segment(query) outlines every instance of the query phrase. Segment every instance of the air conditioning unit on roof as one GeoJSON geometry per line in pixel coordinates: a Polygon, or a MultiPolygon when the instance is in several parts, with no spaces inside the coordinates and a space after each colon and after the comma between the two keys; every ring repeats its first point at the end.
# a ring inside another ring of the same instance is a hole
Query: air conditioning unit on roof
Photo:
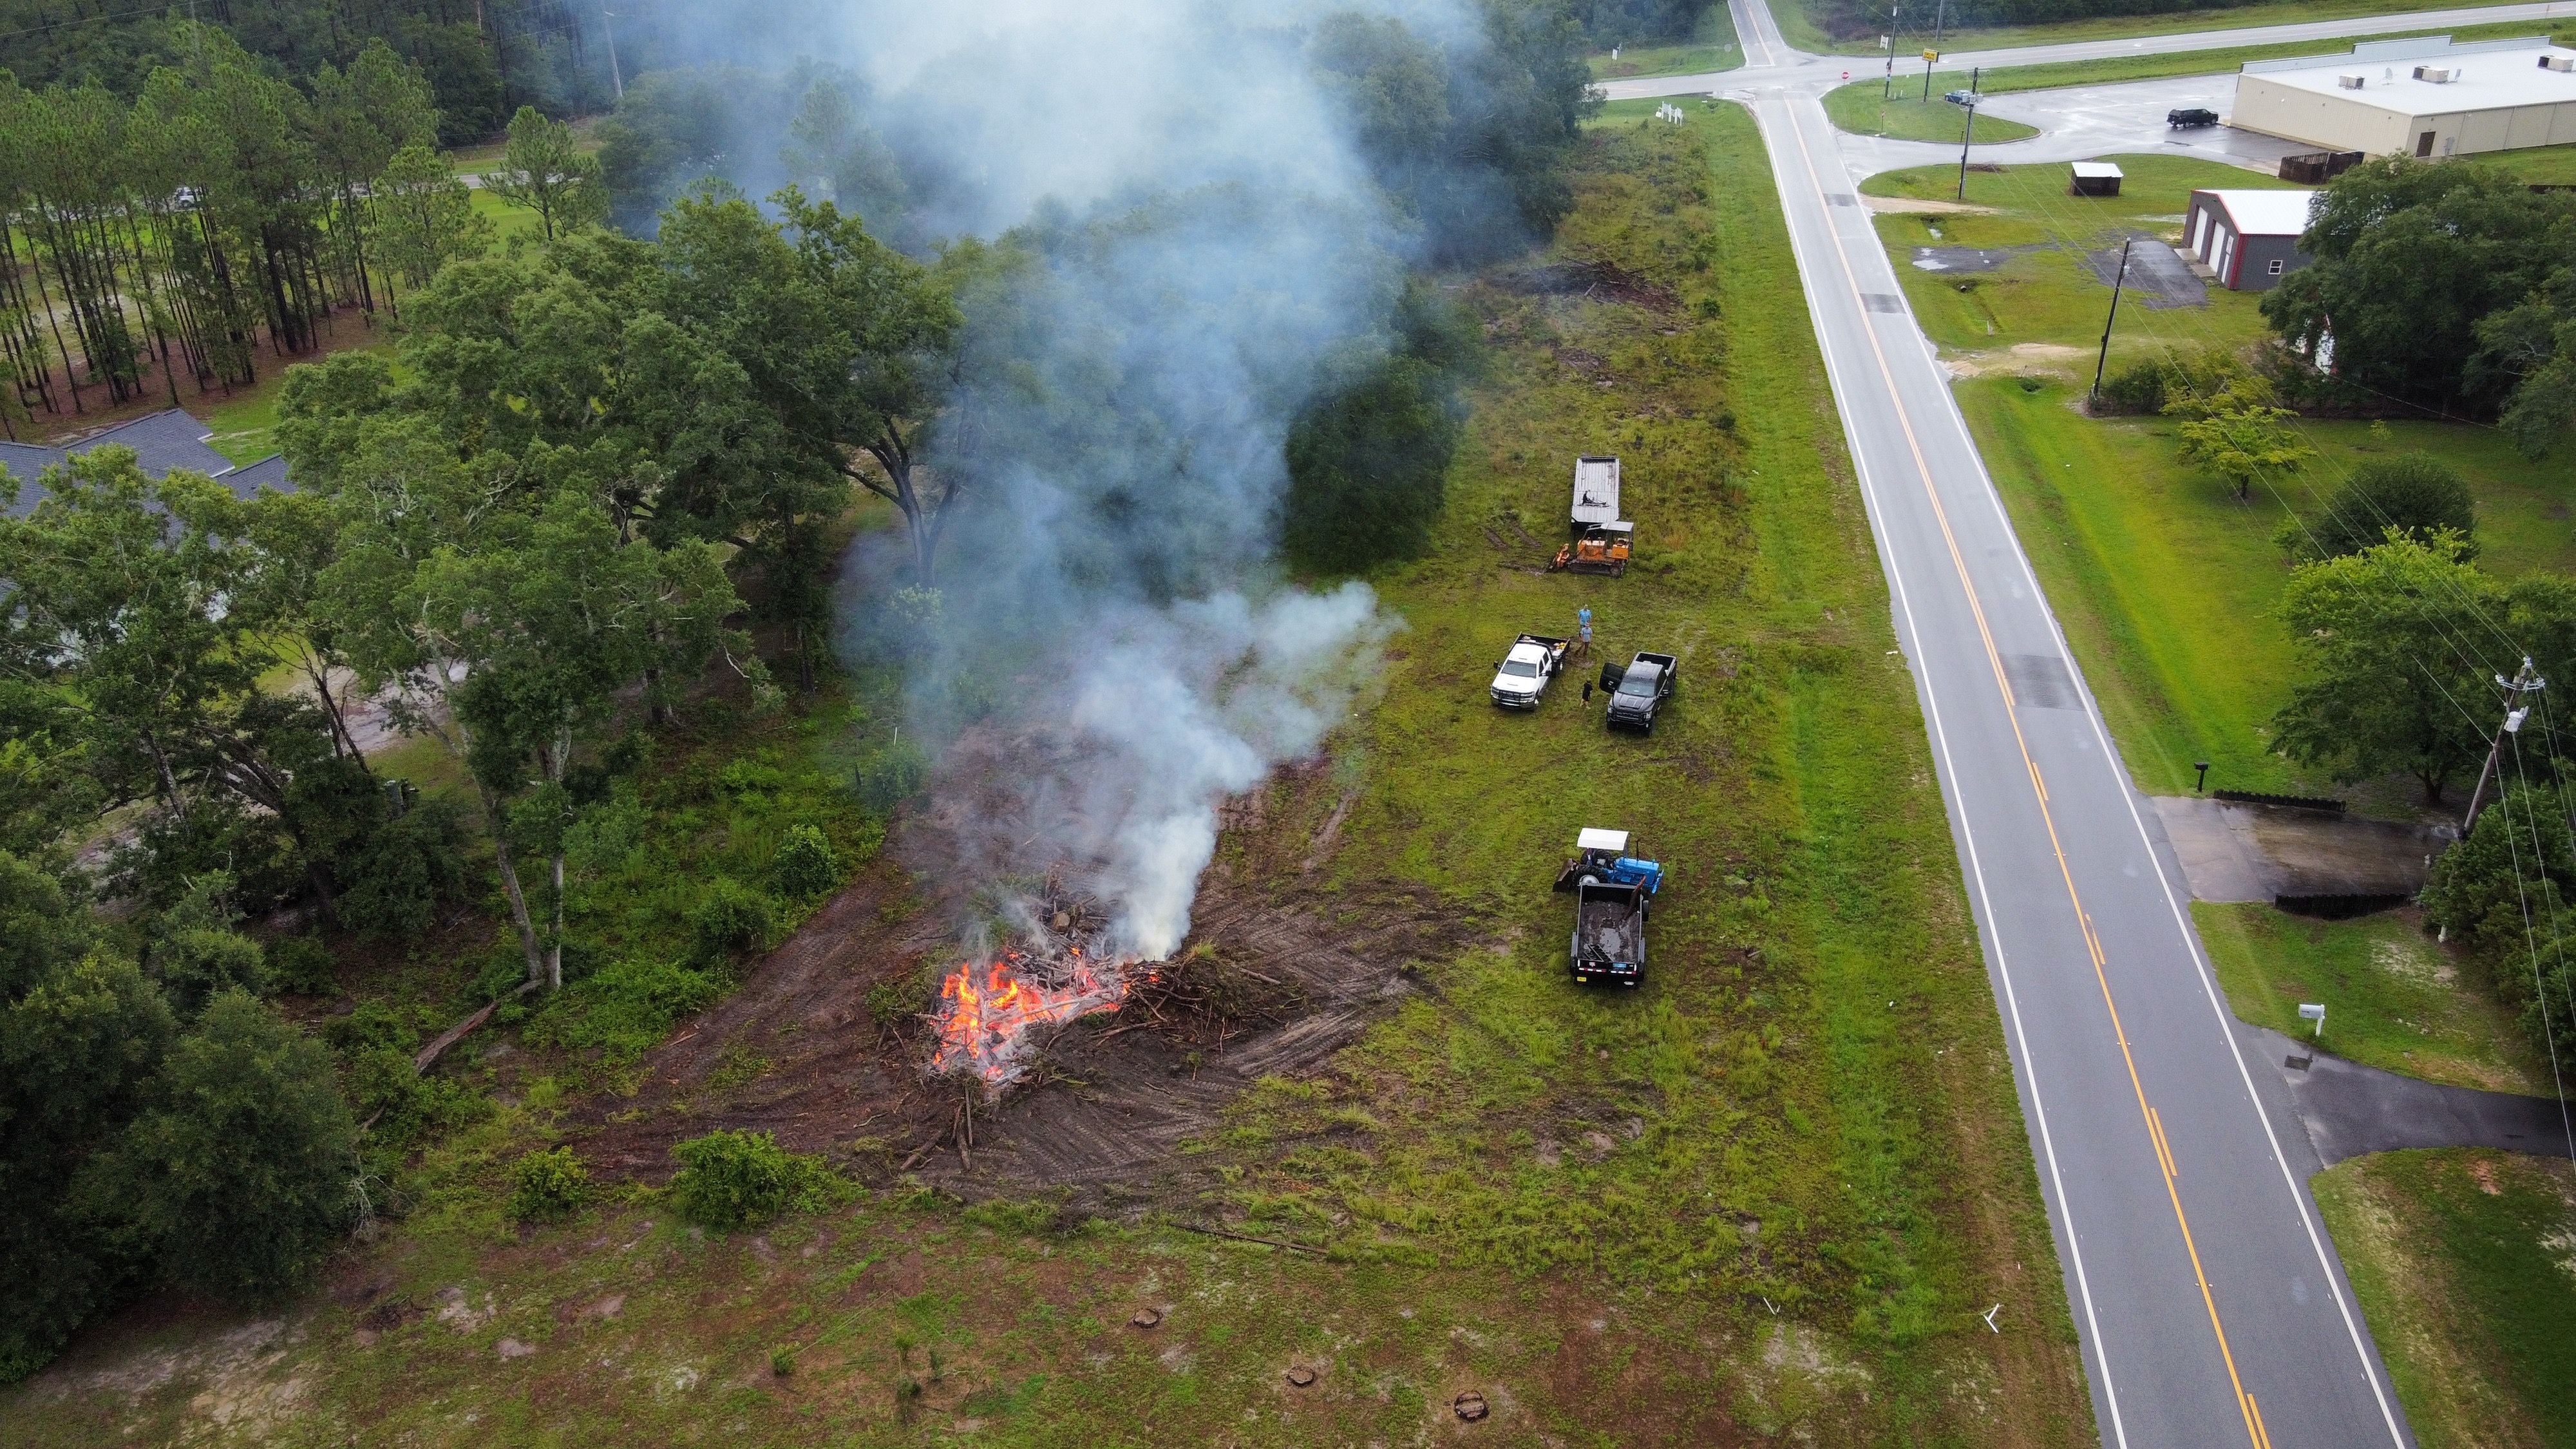
{"type": "Polygon", "coordinates": [[[2413,78],[2434,84],[2448,84],[2457,78],[2457,69],[2425,65],[2414,67],[2413,78]]]}
{"type": "Polygon", "coordinates": [[[2364,88],[2365,79],[2362,75],[2354,74],[2345,74],[2337,76],[2337,83],[2340,88],[2348,90],[2356,90],[2364,88]]]}
{"type": "Polygon", "coordinates": [[[2576,72],[2576,56],[2549,54],[2543,54],[2538,59],[2539,67],[2563,73],[2576,72]]]}

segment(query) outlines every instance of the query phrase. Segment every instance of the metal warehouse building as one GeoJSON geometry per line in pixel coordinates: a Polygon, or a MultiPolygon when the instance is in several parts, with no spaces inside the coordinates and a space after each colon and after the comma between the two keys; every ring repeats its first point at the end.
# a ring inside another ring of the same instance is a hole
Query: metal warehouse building
{"type": "Polygon", "coordinates": [[[2349,55],[2249,62],[2240,73],[2230,125],[2337,150],[2433,157],[2576,143],[2576,51],[2551,45],[2545,37],[2465,43],[2433,37],[2357,45],[2349,55]]]}

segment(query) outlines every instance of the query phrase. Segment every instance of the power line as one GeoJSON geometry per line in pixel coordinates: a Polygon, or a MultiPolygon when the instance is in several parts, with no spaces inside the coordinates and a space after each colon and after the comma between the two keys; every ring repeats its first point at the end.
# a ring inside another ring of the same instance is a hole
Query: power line
{"type": "MultiPolygon", "coordinates": [[[[2510,811],[2501,797],[2497,806],[2505,812],[2506,834],[2515,865],[2517,893],[2522,903],[2527,947],[2532,967],[2536,1003],[2562,1115],[2562,1130],[2566,1135],[2570,1160],[2576,1162],[2576,1123],[2571,1123],[2564,1081],[2558,1061],[2543,972],[2533,936],[2531,915],[2527,896],[2523,894],[2518,848],[2514,839],[2510,811]]],[[[2558,952],[2564,977],[2564,939],[2558,924],[2556,892],[2548,878],[2546,856],[2535,817],[2531,827],[2542,896],[2550,911],[2554,950],[2558,952]]],[[[2518,730],[2505,731],[2513,737],[2516,771],[2529,784],[2520,754],[2518,730]]]]}

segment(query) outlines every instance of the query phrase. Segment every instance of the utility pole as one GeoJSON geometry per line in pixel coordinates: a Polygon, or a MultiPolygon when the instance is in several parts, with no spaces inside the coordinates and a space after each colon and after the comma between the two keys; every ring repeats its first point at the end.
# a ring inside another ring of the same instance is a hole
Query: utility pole
{"type": "Polygon", "coordinates": [[[1946,11],[1946,0],[1936,0],[1936,25],[1931,49],[1937,52],[1940,48],[1946,11]]]}
{"type": "Polygon", "coordinates": [[[1900,27],[1901,6],[1892,5],[1889,35],[1885,38],[1886,60],[1885,78],[1883,82],[1883,103],[1892,100],[1893,45],[1900,27]]]}
{"type": "Polygon", "coordinates": [[[2119,269],[2115,277],[2114,295],[2111,301],[2097,361],[2097,371],[2090,397],[2090,401],[2097,401],[2107,360],[2107,346],[2112,333],[2133,239],[2124,240],[2119,269]]]}
{"type": "Polygon", "coordinates": [[[1956,199],[1964,203],[1964,188],[1968,165],[1976,104],[1979,98],[1974,88],[1975,82],[1973,78],[1963,131],[1962,149],[1956,199]]]}
{"type": "Polygon", "coordinates": [[[604,35],[612,70],[612,80],[615,97],[621,103],[623,94],[622,71],[616,49],[611,21],[613,13],[603,5],[601,11],[604,35]]]}
{"type": "Polygon", "coordinates": [[[2498,774],[2503,746],[2507,735],[2517,734],[2528,713],[2528,707],[2516,703],[2524,694],[2545,688],[2547,682],[2535,674],[2532,660],[2526,655],[2516,676],[2510,681],[2499,675],[2494,679],[2506,692],[2507,711],[2495,735],[2461,828],[2461,837],[2466,838],[2488,801],[2489,788],[2498,774]]]}

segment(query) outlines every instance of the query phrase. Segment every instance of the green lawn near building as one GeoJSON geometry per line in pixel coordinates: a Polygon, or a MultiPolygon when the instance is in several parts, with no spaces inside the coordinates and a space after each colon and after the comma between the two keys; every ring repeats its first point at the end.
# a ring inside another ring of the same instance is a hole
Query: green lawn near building
{"type": "Polygon", "coordinates": [[[2483,1089],[2546,1095],[2554,1091],[2549,1067],[2520,1025],[2476,976],[2483,969],[2421,928],[2420,914],[2413,909],[2333,922],[2293,916],[2263,904],[2199,904],[2192,906],[2197,928],[2233,1008],[2240,1017],[2357,1062],[2435,1081],[2483,1089]],[[2322,1032],[2296,1014],[2302,1002],[2322,1003],[2328,1009],[2322,1032]]]}
{"type": "Polygon", "coordinates": [[[1928,100],[1922,96],[1920,72],[1913,77],[1896,76],[1892,98],[1885,98],[1883,80],[1857,81],[1828,92],[1822,100],[1828,117],[1844,131],[1898,139],[1958,143],[1965,137],[1971,144],[2015,141],[2038,134],[2036,128],[1981,112],[1976,114],[1970,131],[1968,110],[1942,99],[1943,89],[1935,89],[1928,100]]]}

